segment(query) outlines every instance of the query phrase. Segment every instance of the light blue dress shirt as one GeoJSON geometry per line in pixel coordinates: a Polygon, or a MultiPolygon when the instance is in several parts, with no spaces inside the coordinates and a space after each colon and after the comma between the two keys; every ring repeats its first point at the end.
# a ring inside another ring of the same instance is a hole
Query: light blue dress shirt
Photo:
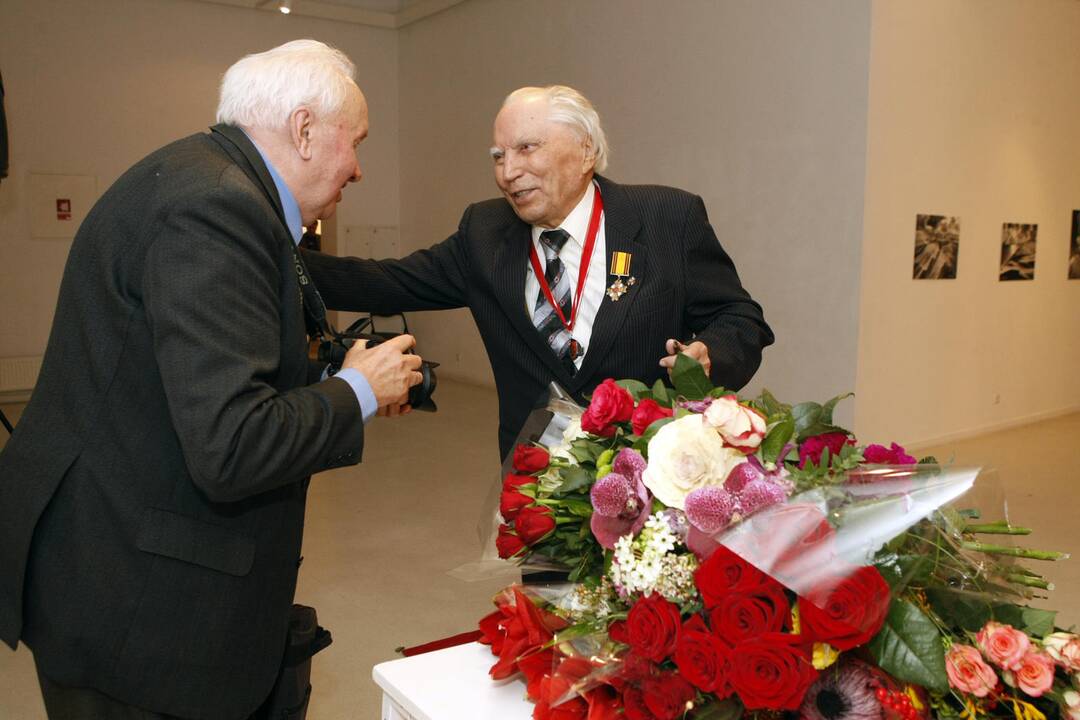
{"type": "MultiPolygon", "coordinates": [[[[299,245],[303,229],[300,208],[289,188],[259,145],[248,135],[249,139],[261,156],[278,192],[284,212],[286,223],[295,244],[299,245]]],[[[337,372],[335,376],[347,382],[355,394],[360,405],[365,425],[375,415],[378,409],[377,401],[369,383],[361,372],[352,368],[345,368],[337,372]]],[[[324,380],[327,375],[324,370],[324,380]]]]}

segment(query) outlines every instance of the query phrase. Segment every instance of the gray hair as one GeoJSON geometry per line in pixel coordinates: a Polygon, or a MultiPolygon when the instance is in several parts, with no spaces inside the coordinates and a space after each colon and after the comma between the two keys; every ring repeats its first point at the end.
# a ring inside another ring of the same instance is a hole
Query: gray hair
{"type": "Polygon", "coordinates": [[[342,111],[352,88],[358,89],[355,80],[355,65],[340,51],[316,40],[304,39],[289,42],[264,52],[248,55],[232,65],[222,77],[216,122],[234,125],[275,129],[283,127],[294,110],[305,105],[318,115],[333,116],[342,111]]]}
{"type": "Polygon", "coordinates": [[[587,141],[595,156],[594,170],[601,173],[606,169],[610,152],[607,140],[597,112],[589,100],[577,90],[567,86],[552,85],[544,87],[524,87],[514,91],[503,101],[503,107],[518,99],[539,97],[547,99],[550,109],[549,117],[552,121],[569,126],[580,138],[587,141]]]}

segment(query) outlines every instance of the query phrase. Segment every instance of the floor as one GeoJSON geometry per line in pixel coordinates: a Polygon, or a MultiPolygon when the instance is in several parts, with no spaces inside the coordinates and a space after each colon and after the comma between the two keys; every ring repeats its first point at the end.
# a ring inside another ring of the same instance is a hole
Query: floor
{"type": "MultiPolygon", "coordinates": [[[[480,509],[490,498],[498,473],[495,437],[496,398],[492,391],[443,380],[437,390],[438,414],[416,413],[396,420],[379,419],[369,426],[363,465],[322,474],[311,483],[304,554],[297,601],[317,607],[319,621],[333,633],[334,643],[314,659],[311,720],[379,718],[381,693],[370,678],[373,664],[395,658],[395,649],[472,629],[477,619],[488,611],[490,597],[513,576],[464,581],[447,572],[478,559],[480,509]]],[[[1080,476],[1075,456],[1080,429],[1080,413],[1036,424],[919,450],[919,455],[934,454],[942,461],[984,466],[972,499],[990,520],[1005,514],[1014,523],[1037,529],[1024,543],[1042,549],[1080,552],[1080,535],[1076,530],[1080,476]]],[[[24,647],[13,653],[0,647],[0,718],[7,720],[42,720],[44,716],[30,655],[24,647]]],[[[1067,561],[1037,568],[1057,585],[1047,605],[1060,609],[1059,626],[1080,625],[1080,563],[1067,561]]],[[[20,406],[0,406],[12,421],[17,421],[20,406]]],[[[7,438],[0,428],[0,446],[7,438]]]]}

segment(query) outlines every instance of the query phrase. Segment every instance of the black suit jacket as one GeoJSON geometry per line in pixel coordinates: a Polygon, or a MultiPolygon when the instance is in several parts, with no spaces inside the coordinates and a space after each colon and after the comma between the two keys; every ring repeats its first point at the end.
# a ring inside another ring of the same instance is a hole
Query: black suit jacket
{"type": "Polygon", "coordinates": [[[762,349],[774,340],[759,306],[743,288],[733,265],[711,229],[702,198],[674,188],[658,186],[625,186],[597,177],[604,204],[607,268],[613,251],[632,253],[631,272],[637,281],[617,303],[605,297],[595,317],[591,341],[579,371],[571,377],[532,325],[524,295],[531,230],[502,198],[474,204],[466,209],[457,232],[441,243],[398,260],[345,259],[305,252],[307,263],[330,308],[383,314],[469,306],[486,347],[498,390],[500,411],[499,442],[501,456],[505,458],[530,411],[547,398],[548,383],[554,380],[580,400],[605,378],[634,378],[650,383],[667,375],[658,365],[668,338],[699,339],[709,347],[713,381],[733,390],[743,387],[759,367],[762,349]]]}
{"type": "Polygon", "coordinates": [[[340,379],[309,386],[304,315],[290,245],[276,189],[254,146],[235,128],[220,126],[157,150],[125,173],[96,203],[74,239],[63,279],[51,334],[37,388],[0,459],[0,637],[13,647],[21,637],[47,675],[64,684],[94,687],[118,699],[158,712],[194,718],[243,718],[268,695],[282,654],[299,563],[307,478],[313,472],[358,461],[364,436],[361,412],[352,390],[340,379]]]}

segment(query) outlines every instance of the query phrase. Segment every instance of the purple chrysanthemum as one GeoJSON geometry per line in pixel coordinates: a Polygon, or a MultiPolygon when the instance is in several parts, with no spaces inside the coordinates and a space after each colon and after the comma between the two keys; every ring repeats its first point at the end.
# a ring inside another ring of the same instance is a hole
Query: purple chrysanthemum
{"type": "Polygon", "coordinates": [[[803,720],[882,720],[883,714],[881,705],[876,698],[874,680],[871,674],[860,661],[844,660],[824,671],[806,693],[799,713],[803,720]]]}
{"type": "Polygon", "coordinates": [[[755,479],[746,484],[738,494],[740,510],[744,516],[748,516],[762,509],[782,502],[786,499],[787,495],[783,487],[776,483],[763,479],[755,479]]]}
{"type": "Polygon", "coordinates": [[[730,524],[736,505],[734,497],[725,489],[715,486],[709,486],[693,490],[685,498],[685,510],[687,518],[693,526],[705,533],[710,534],[716,533],[730,524]]]}
{"type": "Polygon", "coordinates": [[[763,477],[763,472],[751,462],[742,462],[734,467],[729,474],[724,483],[724,488],[731,493],[740,493],[749,482],[763,477]]]}
{"type": "Polygon", "coordinates": [[[611,472],[595,482],[590,491],[590,497],[595,512],[608,517],[617,517],[625,513],[631,500],[636,504],[637,499],[634,495],[631,483],[623,474],[611,472]]]}

